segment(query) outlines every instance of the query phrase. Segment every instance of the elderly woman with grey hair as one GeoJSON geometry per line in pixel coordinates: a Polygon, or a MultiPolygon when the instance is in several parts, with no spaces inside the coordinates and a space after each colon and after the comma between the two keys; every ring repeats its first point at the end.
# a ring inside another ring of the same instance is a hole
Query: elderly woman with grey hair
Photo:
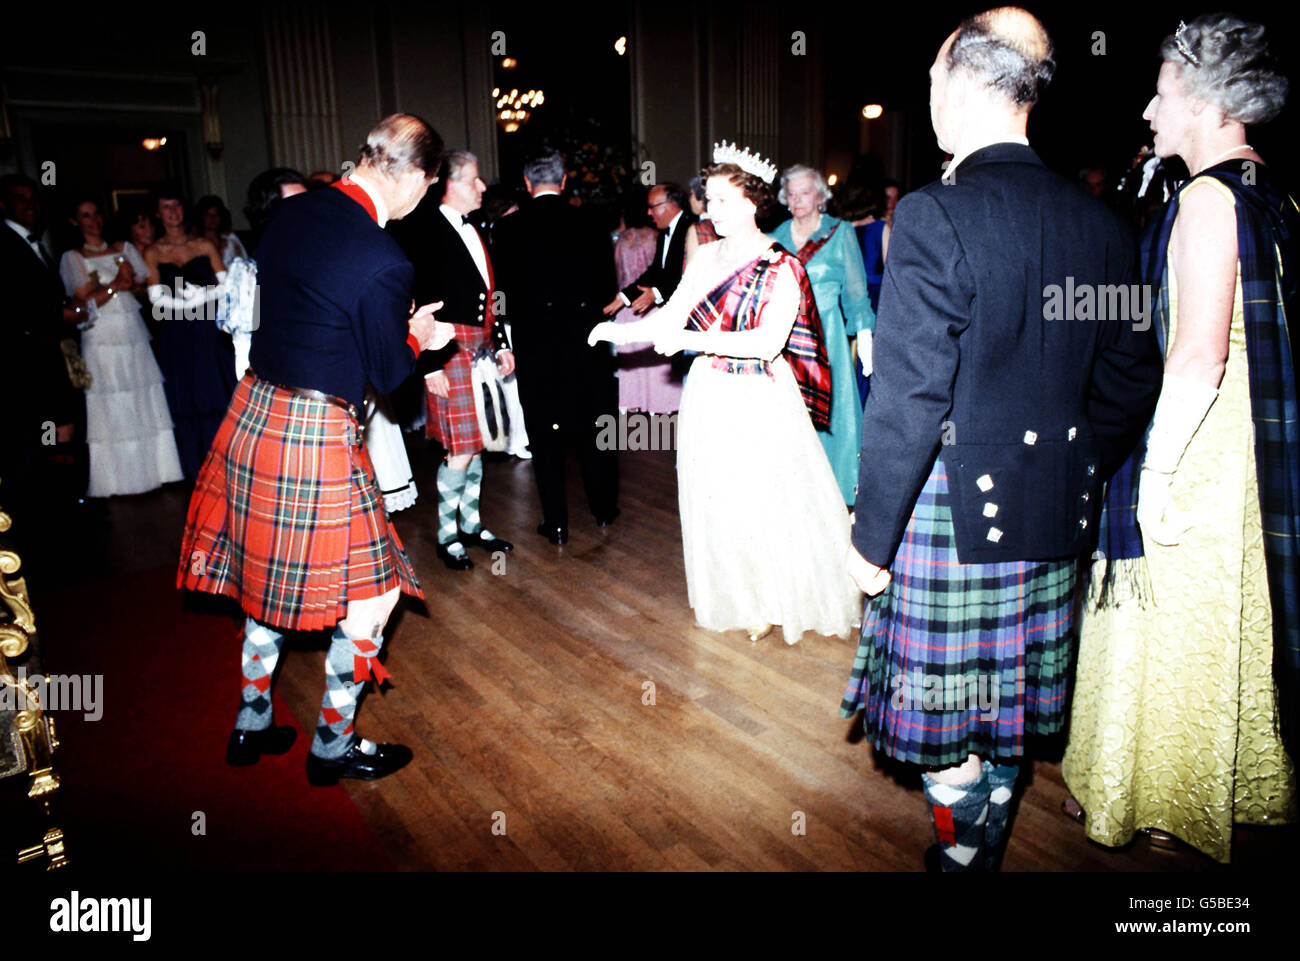
{"type": "Polygon", "coordinates": [[[1171,834],[1221,862],[1230,859],[1233,824],[1279,824],[1296,818],[1297,679],[1300,674],[1300,443],[1294,362],[1300,210],[1246,139],[1246,126],[1271,120],[1282,108],[1288,86],[1270,56],[1263,26],[1216,14],[1182,25],[1164,41],[1156,93],[1145,110],[1159,157],[1182,157],[1192,175],[1146,229],[1142,278],[1154,292],[1153,318],[1165,357],[1164,384],[1146,439],[1110,484],[1082,632],[1064,777],[1079,805],[1066,812],[1085,820],[1090,839],[1117,847],[1145,828],[1156,843],[1173,844],[1171,834]]]}
{"type": "Polygon", "coordinates": [[[832,375],[830,429],[818,433],[846,504],[853,505],[858,477],[858,456],[861,440],[862,405],[856,381],[849,338],[859,338],[859,350],[869,350],[869,338],[875,322],[861,252],[853,226],[824,212],[831,192],[821,174],[809,166],[795,165],[783,171],[778,199],[793,215],[768,235],[798,257],[808,273],[822,326],[832,375]]]}

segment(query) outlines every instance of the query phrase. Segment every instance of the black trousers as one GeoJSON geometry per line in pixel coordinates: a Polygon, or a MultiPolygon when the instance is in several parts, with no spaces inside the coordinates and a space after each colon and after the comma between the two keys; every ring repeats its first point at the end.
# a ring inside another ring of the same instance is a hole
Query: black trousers
{"type": "Polygon", "coordinates": [[[618,454],[616,449],[600,450],[597,445],[603,415],[617,419],[616,380],[600,371],[565,385],[539,383],[537,378],[529,378],[521,371],[518,382],[544,524],[550,527],[568,527],[568,510],[565,483],[566,460],[570,449],[576,453],[589,508],[597,518],[611,518],[617,509],[618,489],[618,454]]]}

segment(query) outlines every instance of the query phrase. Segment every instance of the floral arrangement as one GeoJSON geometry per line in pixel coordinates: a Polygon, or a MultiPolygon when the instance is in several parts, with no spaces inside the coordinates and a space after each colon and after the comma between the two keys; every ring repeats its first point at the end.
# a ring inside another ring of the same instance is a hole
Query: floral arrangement
{"type": "Polygon", "coordinates": [[[636,159],[639,154],[639,145],[634,141],[618,144],[609,141],[600,126],[593,121],[589,121],[585,130],[564,130],[552,145],[566,157],[567,184],[585,204],[615,205],[632,184],[641,171],[636,159]]]}

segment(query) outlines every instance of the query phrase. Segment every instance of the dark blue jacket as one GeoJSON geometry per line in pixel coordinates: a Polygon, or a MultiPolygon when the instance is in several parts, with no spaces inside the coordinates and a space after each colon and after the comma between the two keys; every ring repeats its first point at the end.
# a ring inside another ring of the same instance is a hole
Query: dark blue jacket
{"type": "Polygon", "coordinates": [[[361,408],[367,381],[380,393],[393,392],[414,369],[415,354],[407,342],[414,268],[395,241],[374,222],[363,207],[338,189],[323,189],[292,197],[280,203],[256,250],[260,296],[259,326],[252,335],[250,365],[260,377],[284,386],[316,389],[342,398],[361,408]]]}
{"type": "Polygon", "coordinates": [[[922,487],[938,456],[946,468],[959,558],[963,563],[1066,558],[1086,548],[1094,531],[1101,482],[1125,459],[1150,419],[1162,381],[1162,360],[1149,319],[1046,319],[1051,286],[1078,289],[1137,284],[1136,251],[1130,229],[1104,205],[1046,167],[1028,146],[1004,142],[977,150],[950,176],[903,197],[896,209],[875,334],[871,388],[865,409],[853,542],[860,554],[879,567],[891,564],[922,487]]]}

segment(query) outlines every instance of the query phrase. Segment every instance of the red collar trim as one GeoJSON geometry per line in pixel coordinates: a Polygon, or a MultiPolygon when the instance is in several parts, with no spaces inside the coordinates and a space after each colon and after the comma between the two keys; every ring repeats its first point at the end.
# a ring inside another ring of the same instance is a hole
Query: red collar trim
{"type": "Polygon", "coordinates": [[[377,224],[378,220],[377,210],[373,202],[367,193],[359,184],[347,177],[334,182],[331,186],[338,189],[362,206],[373,221],[377,224]]]}

